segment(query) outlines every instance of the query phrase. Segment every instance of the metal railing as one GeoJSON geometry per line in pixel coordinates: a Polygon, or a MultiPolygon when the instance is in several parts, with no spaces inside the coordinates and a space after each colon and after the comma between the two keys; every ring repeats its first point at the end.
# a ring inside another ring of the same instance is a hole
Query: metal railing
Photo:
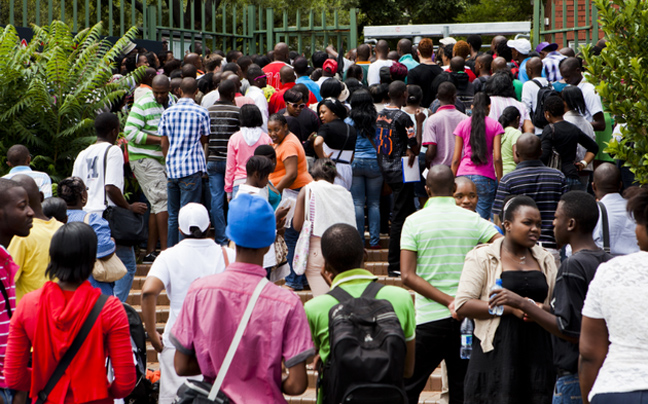
{"type": "Polygon", "coordinates": [[[237,49],[247,54],[262,53],[273,48],[275,43],[281,41],[287,42],[292,50],[310,55],[315,48],[325,48],[329,43],[345,49],[356,47],[358,38],[357,25],[357,10],[304,11],[299,9],[292,12],[282,11],[250,5],[242,7],[215,0],[21,0],[1,0],[0,5],[0,25],[11,24],[15,26],[29,27],[33,23],[37,25],[45,25],[56,19],[66,22],[74,33],[103,20],[106,36],[122,36],[130,26],[140,27],[142,39],[161,41],[163,38],[179,44],[181,54],[200,43],[203,49],[207,48],[224,50],[237,49]]]}
{"type": "Polygon", "coordinates": [[[576,49],[582,45],[597,42],[601,33],[598,21],[598,10],[592,0],[550,0],[545,3],[543,0],[534,0],[533,27],[533,44],[537,45],[541,41],[556,42],[563,47],[571,46],[576,49]]]}

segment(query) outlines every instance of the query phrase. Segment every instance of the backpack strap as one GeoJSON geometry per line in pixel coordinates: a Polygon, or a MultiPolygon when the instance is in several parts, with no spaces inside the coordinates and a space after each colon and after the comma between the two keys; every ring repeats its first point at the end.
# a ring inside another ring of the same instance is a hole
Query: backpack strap
{"type": "Polygon", "coordinates": [[[223,257],[226,269],[228,267],[230,263],[229,260],[226,249],[224,246],[221,246],[223,257]]]}
{"type": "Polygon", "coordinates": [[[85,320],[81,328],[75,337],[72,343],[59,362],[44,388],[38,394],[38,398],[35,404],[42,404],[47,401],[49,395],[60,379],[64,374],[73,359],[87,337],[90,331],[94,325],[99,315],[108,299],[108,295],[100,294],[91,311],[85,320]]]}
{"type": "Polygon", "coordinates": [[[377,294],[382,288],[384,285],[376,281],[372,281],[365,289],[362,294],[361,297],[370,298],[375,298],[377,294]]]}
{"type": "Polygon", "coordinates": [[[536,84],[539,88],[543,88],[543,86],[540,82],[535,79],[532,79],[531,81],[536,84]]]}
{"type": "Polygon", "coordinates": [[[327,294],[331,295],[333,297],[341,303],[346,303],[354,299],[355,298],[343,289],[341,287],[337,286],[329,291],[327,294]]]}
{"type": "Polygon", "coordinates": [[[604,251],[609,254],[611,250],[610,247],[609,223],[607,210],[604,204],[599,201],[597,203],[601,212],[602,226],[603,239],[604,251]]]}

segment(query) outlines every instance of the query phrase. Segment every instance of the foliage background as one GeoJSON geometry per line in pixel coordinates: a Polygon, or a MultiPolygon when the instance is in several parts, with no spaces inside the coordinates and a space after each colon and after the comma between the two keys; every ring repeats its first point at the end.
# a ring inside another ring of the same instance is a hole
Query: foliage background
{"type": "Polygon", "coordinates": [[[588,73],[587,80],[594,84],[607,109],[615,118],[618,123],[625,123],[626,127],[622,130],[623,136],[621,141],[612,140],[606,150],[616,158],[625,161],[635,175],[637,181],[642,184],[648,183],[648,91],[648,7],[648,2],[641,0],[595,0],[599,11],[599,20],[608,42],[599,57],[593,57],[591,47],[586,48],[584,52],[588,73]]]}
{"type": "Polygon", "coordinates": [[[109,84],[116,59],[130,40],[135,37],[137,30],[133,28],[113,46],[108,42],[99,38],[103,27],[100,23],[73,36],[68,25],[55,20],[50,26],[33,26],[34,37],[27,47],[21,46],[15,27],[8,25],[0,34],[0,174],[7,172],[6,152],[9,147],[17,143],[27,145],[33,157],[32,168],[49,174],[55,182],[71,174],[74,159],[78,153],[96,140],[94,133],[94,119],[97,113],[108,110],[127,93],[131,82],[142,74],[141,69],[118,81],[109,84]]]}

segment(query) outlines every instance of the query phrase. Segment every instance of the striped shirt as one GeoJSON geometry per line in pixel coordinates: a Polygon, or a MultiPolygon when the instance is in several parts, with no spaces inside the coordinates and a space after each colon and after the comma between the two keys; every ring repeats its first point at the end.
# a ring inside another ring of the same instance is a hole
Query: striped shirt
{"type": "MultiPolygon", "coordinates": [[[[424,208],[408,217],[403,226],[401,237],[401,249],[417,252],[416,274],[442,292],[452,296],[456,294],[466,254],[479,244],[489,242],[498,232],[492,224],[484,220],[476,213],[457,206],[453,197],[434,197],[429,199],[424,208]]],[[[415,302],[416,314],[417,325],[452,317],[446,306],[425,297],[417,293],[415,302]]]]}
{"type": "Polygon", "coordinates": [[[219,100],[207,109],[209,114],[210,122],[209,156],[208,158],[210,162],[221,161],[226,161],[228,144],[230,138],[235,132],[239,131],[240,126],[239,122],[240,112],[240,108],[229,102],[219,100]]]}
{"type": "Polygon", "coordinates": [[[546,57],[542,60],[543,64],[543,77],[546,77],[550,83],[556,82],[562,79],[559,67],[561,60],[568,58],[556,51],[552,51],[546,55],[546,57]]]}
{"type": "Polygon", "coordinates": [[[38,171],[34,171],[28,166],[16,166],[11,169],[8,174],[2,178],[8,179],[12,179],[15,175],[22,174],[26,175],[30,177],[34,180],[36,184],[39,188],[39,191],[43,193],[44,198],[52,197],[52,184],[51,179],[47,173],[38,171]]]}
{"type": "Polygon", "coordinates": [[[158,128],[158,135],[168,137],[169,147],[166,159],[166,169],[168,178],[175,179],[183,178],[199,172],[206,172],[206,164],[204,152],[200,141],[203,136],[209,136],[209,115],[205,109],[196,104],[194,100],[182,97],[175,105],[169,108],[162,114],[158,128]]]}
{"type": "MultiPolygon", "coordinates": [[[[18,266],[14,262],[11,256],[4,247],[0,244],[0,282],[2,282],[9,298],[9,302],[12,312],[15,312],[16,305],[15,300],[15,285],[13,279],[18,270],[18,266]]],[[[7,309],[6,300],[0,295],[0,388],[7,388],[4,375],[4,366],[5,356],[10,324],[10,320],[7,309]]]]}
{"type": "MultiPolygon", "coordinates": [[[[128,151],[129,161],[134,161],[146,158],[152,158],[157,160],[163,164],[164,160],[160,144],[145,144],[149,135],[157,135],[159,121],[161,116],[165,109],[163,105],[159,104],[155,99],[151,91],[147,95],[142,97],[138,102],[134,103],[132,107],[125,125],[124,132],[125,136],[128,141],[128,151]]],[[[174,104],[173,100],[170,96],[168,108],[174,104]]]]}
{"type": "Polygon", "coordinates": [[[542,228],[539,240],[543,247],[555,249],[556,244],[553,232],[553,222],[555,211],[562,195],[569,190],[564,174],[558,170],[547,167],[538,160],[522,161],[517,165],[516,169],[502,178],[499,184],[493,207],[493,213],[502,217],[503,200],[509,195],[527,195],[535,201],[541,213],[542,228]]]}

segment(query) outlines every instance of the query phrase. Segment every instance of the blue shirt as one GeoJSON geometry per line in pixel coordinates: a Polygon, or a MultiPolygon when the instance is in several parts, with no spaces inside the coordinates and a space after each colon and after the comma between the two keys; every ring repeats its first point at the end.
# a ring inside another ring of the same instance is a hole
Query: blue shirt
{"type": "Polygon", "coordinates": [[[175,105],[165,110],[160,119],[158,127],[158,136],[168,137],[169,147],[166,159],[166,169],[168,178],[177,179],[186,177],[201,172],[206,172],[206,161],[200,138],[210,136],[210,118],[206,109],[197,105],[192,99],[182,98],[175,105]]]}
{"type": "MultiPolygon", "coordinates": [[[[526,63],[532,58],[528,58],[524,59],[520,65],[519,70],[518,79],[523,83],[530,80],[527,73],[526,68],[526,63]]],[[[541,76],[546,78],[546,73],[544,69],[543,68],[541,75],[541,76]]]]}
{"type": "Polygon", "coordinates": [[[409,71],[418,66],[420,64],[414,60],[412,55],[410,54],[405,54],[407,55],[403,55],[399,60],[399,64],[400,63],[406,66],[408,70],[409,71]]]}
{"type": "MultiPolygon", "coordinates": [[[[374,135],[372,134],[366,134],[357,130],[356,144],[355,149],[355,158],[359,158],[376,159],[377,155],[376,150],[369,139],[366,135],[374,135]]],[[[350,117],[345,118],[345,122],[351,126],[355,127],[354,122],[350,117]]]]}
{"type": "Polygon", "coordinates": [[[97,235],[98,243],[96,258],[103,258],[115,252],[116,247],[115,243],[111,237],[111,233],[108,222],[98,214],[94,213],[88,213],[82,210],[74,209],[67,211],[68,219],[68,223],[73,222],[84,222],[85,216],[89,214],[88,223],[93,229],[97,235]]]}
{"type": "Polygon", "coordinates": [[[303,76],[296,79],[294,83],[300,84],[304,84],[311,92],[316,98],[318,102],[322,100],[322,98],[320,94],[320,87],[312,80],[307,76],[303,76]]]}

